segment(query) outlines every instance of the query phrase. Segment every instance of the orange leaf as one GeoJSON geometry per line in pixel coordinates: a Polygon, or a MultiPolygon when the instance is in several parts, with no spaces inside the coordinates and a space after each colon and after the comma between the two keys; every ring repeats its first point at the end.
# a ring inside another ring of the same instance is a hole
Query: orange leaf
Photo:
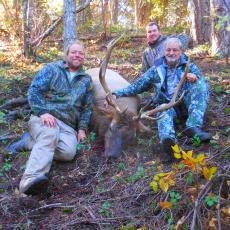
{"type": "Polygon", "coordinates": [[[163,201],[165,202],[160,202],[160,206],[163,208],[169,208],[169,209],[173,207],[173,203],[171,202],[163,201]]]}
{"type": "Polygon", "coordinates": [[[209,180],[209,169],[207,167],[203,167],[202,171],[205,179],[208,180],[209,180]]]}

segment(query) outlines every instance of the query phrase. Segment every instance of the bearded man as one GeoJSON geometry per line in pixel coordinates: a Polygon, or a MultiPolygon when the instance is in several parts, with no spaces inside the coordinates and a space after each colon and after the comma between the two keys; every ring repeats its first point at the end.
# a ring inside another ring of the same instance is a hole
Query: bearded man
{"type": "Polygon", "coordinates": [[[92,89],[92,81],[90,76],[84,72],[83,67],[85,53],[83,45],[80,41],[74,41],[66,48],[64,60],[55,62],[45,65],[41,71],[37,74],[30,87],[28,93],[28,99],[32,112],[29,122],[29,132],[22,136],[21,140],[9,146],[8,151],[12,153],[19,152],[23,149],[32,150],[23,176],[21,180],[19,188],[20,192],[29,195],[33,195],[46,192],[48,184],[48,179],[47,175],[51,167],[53,159],[61,161],[70,161],[76,156],[76,145],[86,137],[86,132],[92,112],[92,104],[93,100],[92,89]]]}

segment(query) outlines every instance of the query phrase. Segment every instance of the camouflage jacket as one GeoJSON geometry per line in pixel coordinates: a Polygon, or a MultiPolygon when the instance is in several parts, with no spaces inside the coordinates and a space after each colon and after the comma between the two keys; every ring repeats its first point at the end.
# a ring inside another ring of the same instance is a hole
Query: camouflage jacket
{"type": "Polygon", "coordinates": [[[71,82],[69,82],[64,61],[58,61],[45,65],[43,68],[35,77],[29,89],[28,93],[28,97],[29,103],[32,109],[32,114],[39,116],[45,113],[49,113],[65,123],[75,129],[87,129],[91,117],[92,111],[92,104],[93,100],[92,89],[92,81],[90,76],[85,73],[83,69],[79,71],[71,82]]]}
{"type": "MultiPolygon", "coordinates": [[[[137,94],[139,94],[152,88],[154,88],[156,93],[153,98],[154,104],[158,105],[164,103],[166,103],[171,99],[166,96],[165,87],[165,81],[167,74],[167,66],[165,63],[165,59],[163,56],[160,60],[159,58],[150,69],[142,75],[133,83],[127,87],[121,90],[114,91],[113,94],[114,94],[118,97],[125,96],[133,96],[137,94]]],[[[186,55],[182,55],[180,59],[180,61],[176,68],[177,76],[180,80],[182,77],[185,70],[185,68],[187,61],[187,57],[186,55]]],[[[189,68],[189,72],[195,74],[198,78],[198,80],[204,80],[204,78],[196,65],[192,63],[190,63],[189,68]]],[[[182,89],[180,90],[179,94],[180,96],[182,92],[188,88],[187,86],[187,82],[186,81],[183,85],[182,89]]]]}
{"type": "MultiPolygon", "coordinates": [[[[153,66],[156,60],[163,57],[164,55],[164,46],[165,42],[168,37],[163,35],[161,35],[157,41],[153,44],[151,44],[149,43],[147,48],[144,51],[142,61],[141,74],[144,74],[149,68],[153,66]]],[[[183,49],[184,50],[186,50],[188,46],[190,39],[191,38],[187,35],[182,33],[181,34],[168,36],[171,37],[175,37],[179,38],[182,43],[183,49]]]]}

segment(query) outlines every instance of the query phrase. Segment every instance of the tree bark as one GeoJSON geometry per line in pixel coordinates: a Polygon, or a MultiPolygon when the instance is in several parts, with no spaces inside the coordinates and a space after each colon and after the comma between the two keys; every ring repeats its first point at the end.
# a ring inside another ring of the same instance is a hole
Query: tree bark
{"type": "Polygon", "coordinates": [[[190,31],[191,37],[192,37],[195,44],[202,44],[206,42],[210,41],[211,28],[210,19],[209,21],[210,13],[210,5],[209,0],[188,0],[188,5],[189,19],[191,26],[190,31]]]}
{"type": "Polygon", "coordinates": [[[213,14],[212,19],[212,27],[211,42],[211,46],[212,54],[216,55],[217,54],[221,56],[222,57],[226,57],[227,59],[230,55],[230,31],[227,30],[228,25],[230,28],[230,1],[228,0],[210,0],[211,11],[215,13],[213,14]]]}
{"type": "Polygon", "coordinates": [[[23,54],[26,58],[30,57],[32,53],[31,40],[31,33],[33,21],[32,19],[33,16],[34,4],[33,0],[23,0],[22,2],[22,6],[23,24],[23,54]]]}
{"type": "Polygon", "coordinates": [[[76,13],[76,0],[64,0],[64,50],[66,50],[67,46],[73,41],[77,39],[77,35],[76,31],[77,25],[75,11],[76,13]]]}

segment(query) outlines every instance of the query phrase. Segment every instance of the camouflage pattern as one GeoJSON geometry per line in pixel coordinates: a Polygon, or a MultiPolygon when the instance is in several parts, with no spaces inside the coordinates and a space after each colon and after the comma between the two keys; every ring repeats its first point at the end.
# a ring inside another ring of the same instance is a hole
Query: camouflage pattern
{"type": "Polygon", "coordinates": [[[79,71],[70,83],[67,76],[65,61],[58,61],[46,65],[35,77],[29,89],[28,94],[28,99],[34,115],[39,116],[45,113],[49,113],[71,127],[75,129],[87,129],[90,119],[92,112],[92,104],[93,100],[92,89],[92,81],[90,76],[85,73],[83,69],[79,71]]]}
{"type": "Polygon", "coordinates": [[[184,51],[188,48],[189,40],[190,42],[190,37],[187,35],[183,33],[180,33],[182,34],[167,36],[161,35],[157,41],[153,44],[150,44],[150,42],[144,51],[142,61],[141,74],[144,74],[148,69],[154,65],[155,61],[164,56],[164,52],[165,42],[167,38],[171,37],[175,37],[179,38],[182,44],[182,47],[184,51]]]}
{"type": "MultiPolygon", "coordinates": [[[[183,100],[186,107],[188,111],[188,118],[186,122],[186,127],[202,127],[204,118],[204,114],[206,110],[208,102],[209,95],[209,91],[208,84],[196,65],[190,62],[189,68],[189,72],[195,74],[199,79],[194,83],[190,83],[186,81],[183,85],[179,93],[180,96],[185,89],[186,93],[183,100]]],[[[152,67],[144,74],[140,77],[131,85],[121,90],[115,91],[112,93],[119,97],[122,96],[132,96],[141,93],[154,87],[156,94],[153,99],[156,105],[159,106],[170,101],[170,99],[164,91],[164,84],[167,73],[167,66],[165,63],[165,58],[160,58],[155,64],[156,67],[152,67]]],[[[161,141],[167,137],[176,138],[175,133],[173,120],[177,117],[177,113],[174,108],[168,110],[161,113],[157,114],[158,116],[163,115],[157,122],[159,135],[161,141]]],[[[177,73],[177,77],[181,78],[183,75],[187,61],[187,57],[185,55],[181,55],[180,64],[176,66],[177,73]]]]}

